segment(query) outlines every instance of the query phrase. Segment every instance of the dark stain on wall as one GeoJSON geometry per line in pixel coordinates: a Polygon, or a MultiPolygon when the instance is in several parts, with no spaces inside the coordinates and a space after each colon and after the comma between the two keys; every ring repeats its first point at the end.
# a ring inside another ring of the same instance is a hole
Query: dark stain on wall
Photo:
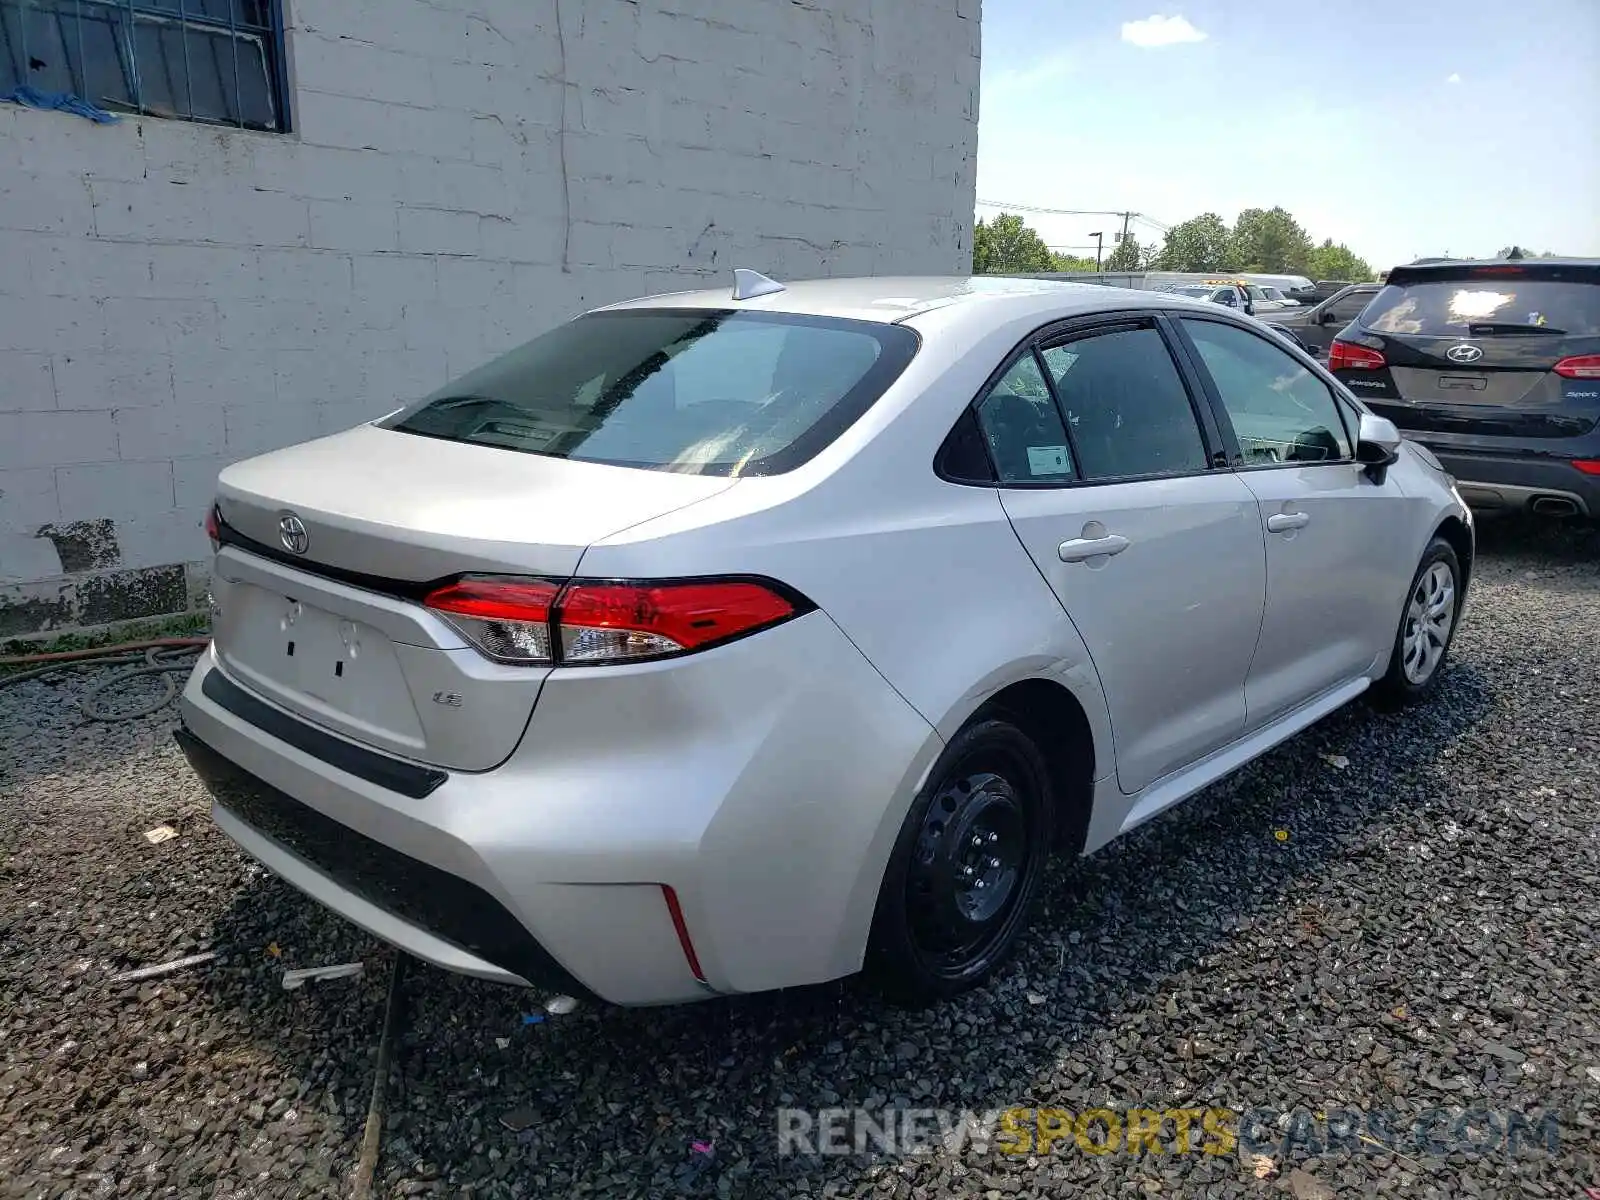
{"type": "Polygon", "coordinates": [[[51,540],[55,547],[64,572],[72,573],[113,568],[120,562],[120,549],[116,540],[115,525],[111,518],[43,526],[35,536],[51,540]]]}
{"type": "Polygon", "coordinates": [[[82,580],[77,587],[78,601],[77,624],[90,625],[183,612],[188,604],[185,570],[181,564],[110,572],[82,580]]]}
{"type": "Polygon", "coordinates": [[[0,599],[0,638],[28,634],[71,625],[72,599],[70,590],[53,598],[28,598],[17,600],[0,599]]]}

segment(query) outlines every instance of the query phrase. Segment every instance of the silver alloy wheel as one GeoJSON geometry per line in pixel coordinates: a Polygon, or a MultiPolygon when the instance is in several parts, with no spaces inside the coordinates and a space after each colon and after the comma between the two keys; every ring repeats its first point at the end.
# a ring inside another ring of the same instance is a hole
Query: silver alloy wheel
{"type": "Polygon", "coordinates": [[[1448,645],[1456,609],[1456,595],[1454,575],[1447,563],[1440,561],[1432,564],[1417,581],[1408,606],[1402,643],[1402,666],[1407,680],[1416,687],[1425,684],[1434,673],[1448,645]]]}

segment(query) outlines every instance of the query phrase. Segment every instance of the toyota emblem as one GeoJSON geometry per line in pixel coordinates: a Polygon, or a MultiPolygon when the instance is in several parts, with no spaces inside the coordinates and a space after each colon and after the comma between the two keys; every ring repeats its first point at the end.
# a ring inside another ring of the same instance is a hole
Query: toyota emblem
{"type": "Polygon", "coordinates": [[[1445,355],[1453,362],[1464,364],[1475,362],[1482,357],[1483,351],[1479,347],[1469,344],[1459,344],[1449,348],[1445,355]]]}
{"type": "Polygon", "coordinates": [[[298,516],[291,512],[282,515],[279,522],[280,540],[285,549],[294,554],[305,554],[309,545],[309,534],[303,522],[298,516]]]}

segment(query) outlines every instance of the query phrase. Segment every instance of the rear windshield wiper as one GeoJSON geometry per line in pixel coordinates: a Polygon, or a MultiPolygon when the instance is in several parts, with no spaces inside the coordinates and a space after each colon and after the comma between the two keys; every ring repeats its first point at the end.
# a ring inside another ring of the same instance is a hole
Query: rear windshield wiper
{"type": "Polygon", "coordinates": [[[1469,335],[1520,334],[1565,336],[1567,330],[1545,325],[1535,325],[1506,322],[1491,322],[1469,322],[1467,326],[1469,335]]]}

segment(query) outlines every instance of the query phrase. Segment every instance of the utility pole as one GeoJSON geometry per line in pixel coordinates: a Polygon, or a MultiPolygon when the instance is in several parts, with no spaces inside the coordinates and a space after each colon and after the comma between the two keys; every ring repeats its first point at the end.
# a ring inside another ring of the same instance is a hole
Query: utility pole
{"type": "Polygon", "coordinates": [[[1126,241],[1129,233],[1129,224],[1131,220],[1132,212],[1123,212],[1123,221],[1122,234],[1119,244],[1126,241]]]}
{"type": "Polygon", "coordinates": [[[1096,238],[1096,270],[1097,274],[1101,270],[1101,266],[1103,245],[1103,233],[1098,231],[1088,235],[1096,238]]]}

